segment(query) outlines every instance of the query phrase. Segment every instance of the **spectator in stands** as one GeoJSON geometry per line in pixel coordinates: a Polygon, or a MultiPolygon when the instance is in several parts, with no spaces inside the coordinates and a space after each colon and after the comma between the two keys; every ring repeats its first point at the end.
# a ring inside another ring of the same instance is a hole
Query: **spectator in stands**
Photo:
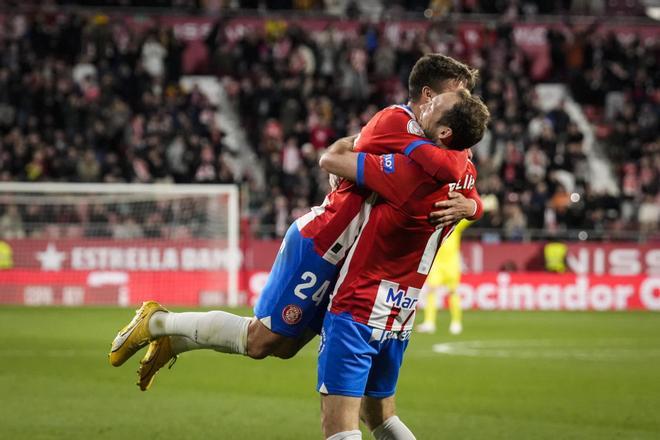
{"type": "Polygon", "coordinates": [[[131,216],[126,216],[121,222],[116,214],[112,213],[109,220],[112,225],[112,237],[116,239],[132,239],[141,238],[144,236],[142,229],[131,216]]]}
{"type": "Polygon", "coordinates": [[[660,201],[656,195],[656,197],[647,194],[643,197],[643,201],[640,205],[638,218],[641,231],[649,233],[658,231],[660,224],[660,201]]]}
{"type": "Polygon", "coordinates": [[[8,205],[5,211],[0,218],[0,237],[7,239],[17,239],[25,237],[22,220],[18,209],[16,205],[8,205]]]}
{"type": "Polygon", "coordinates": [[[101,168],[92,150],[86,150],[83,155],[77,162],[77,169],[78,179],[83,182],[93,182],[97,181],[100,176],[100,172],[101,168]]]}

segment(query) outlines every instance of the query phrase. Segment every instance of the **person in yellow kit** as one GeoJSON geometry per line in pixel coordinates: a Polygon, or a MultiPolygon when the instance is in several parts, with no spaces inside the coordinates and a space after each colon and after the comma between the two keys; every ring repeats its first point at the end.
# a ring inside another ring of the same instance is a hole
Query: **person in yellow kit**
{"type": "Polygon", "coordinates": [[[474,222],[463,219],[456,226],[453,232],[440,247],[426,281],[427,292],[423,323],[418,326],[417,331],[423,333],[434,333],[436,329],[437,300],[442,290],[446,288],[449,292],[448,304],[451,318],[449,329],[450,333],[456,335],[462,333],[462,316],[461,301],[457,291],[461,276],[461,260],[460,247],[462,232],[474,222]]]}
{"type": "Polygon", "coordinates": [[[566,244],[559,242],[550,242],[544,246],[544,251],[545,267],[548,272],[561,273],[565,273],[567,269],[566,264],[566,258],[568,249],[566,244]]]}
{"type": "Polygon", "coordinates": [[[4,241],[0,241],[0,269],[9,269],[13,268],[13,252],[11,247],[8,243],[4,241]]]}

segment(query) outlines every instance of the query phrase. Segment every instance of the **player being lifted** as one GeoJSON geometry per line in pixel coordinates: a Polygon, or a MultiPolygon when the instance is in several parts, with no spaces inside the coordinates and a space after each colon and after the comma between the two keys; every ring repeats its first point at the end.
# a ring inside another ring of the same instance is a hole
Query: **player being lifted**
{"type": "MultiPolygon", "coordinates": [[[[371,192],[346,182],[328,196],[324,203],[296,221],[288,230],[265,287],[255,308],[255,318],[250,319],[219,311],[200,313],[170,313],[155,302],[145,302],[131,322],[121,330],[113,342],[110,357],[111,365],[120,366],[142,347],[151,342],[139,369],[139,385],[143,390],[149,387],[156,372],[179,353],[195,349],[210,348],[222,352],[243,354],[256,359],[272,355],[284,358],[291,357],[320,330],[330,291],[338,274],[337,264],[345,257],[370,209],[371,204],[365,203],[371,192]]],[[[425,172],[441,180],[449,178],[444,171],[464,161],[460,153],[439,149],[426,138],[417,121],[421,106],[440,93],[474,85],[476,72],[453,59],[440,55],[428,55],[418,60],[411,73],[409,83],[411,101],[409,106],[392,106],[378,113],[370,122],[375,128],[368,151],[376,153],[402,152],[421,165],[425,172]]],[[[476,211],[476,201],[462,199],[460,204],[467,217],[476,211]]]]}
{"type": "Polygon", "coordinates": [[[437,301],[443,289],[447,289],[449,293],[448,298],[448,306],[450,313],[450,324],[449,329],[450,333],[456,335],[462,333],[462,312],[460,296],[457,292],[461,276],[461,259],[460,248],[462,232],[474,222],[463,219],[456,226],[453,232],[442,245],[438,251],[433,265],[426,281],[427,293],[424,309],[424,322],[417,327],[417,331],[421,333],[436,333],[437,301]]]}
{"type": "MultiPolygon", "coordinates": [[[[353,440],[362,438],[359,428],[360,417],[378,439],[414,440],[414,435],[395,415],[394,395],[400,368],[413,324],[419,293],[430,269],[438,248],[454,229],[455,222],[437,229],[426,222],[426,215],[435,200],[446,199],[451,188],[469,197],[478,199],[475,186],[476,170],[465,154],[466,164],[459,164],[452,170],[456,178],[452,180],[436,179],[423,172],[417,164],[401,154],[378,155],[351,152],[345,143],[337,142],[321,159],[321,165],[329,172],[351,180],[374,191],[384,199],[375,203],[341,269],[324,322],[318,362],[318,390],[321,395],[323,432],[328,440],[353,440]]],[[[434,129],[439,130],[439,139],[446,147],[457,148],[472,146],[483,137],[490,114],[483,103],[464,90],[439,94],[422,108],[421,120],[426,131],[434,129]]]]}

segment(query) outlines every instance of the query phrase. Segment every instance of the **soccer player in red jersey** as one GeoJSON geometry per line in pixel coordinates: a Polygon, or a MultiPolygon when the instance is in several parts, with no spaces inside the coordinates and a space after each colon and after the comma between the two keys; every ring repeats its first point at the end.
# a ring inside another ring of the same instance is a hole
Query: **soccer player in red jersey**
{"type": "MultiPolygon", "coordinates": [[[[412,328],[419,294],[433,262],[437,249],[454,228],[455,223],[437,229],[428,223],[427,214],[435,201],[447,198],[449,191],[458,192],[469,198],[478,199],[475,185],[476,169],[468,159],[466,165],[458,162],[444,170],[447,179],[439,179],[426,174],[418,164],[401,154],[374,155],[340,148],[339,142],[321,158],[321,166],[329,172],[348,179],[378,194],[341,269],[324,322],[318,365],[318,390],[321,394],[323,428],[326,439],[360,439],[359,414],[377,438],[414,439],[413,433],[396,417],[394,410],[394,394],[399,371],[412,328]]],[[[446,147],[459,148],[474,145],[483,137],[489,116],[488,110],[482,102],[464,90],[439,94],[423,107],[421,118],[425,132],[435,133],[446,147]]]]}
{"type": "MultiPolygon", "coordinates": [[[[372,206],[366,202],[371,192],[347,182],[327,196],[322,205],[314,208],[291,225],[284,239],[268,280],[255,307],[255,318],[248,319],[221,311],[198,313],[170,313],[157,303],[149,302],[139,309],[135,317],[115,338],[110,355],[111,365],[120,366],[145,344],[152,342],[146,355],[141,361],[139,386],[147,390],[156,371],[179,353],[195,349],[210,348],[223,352],[243,354],[258,359],[271,355],[287,358],[291,357],[320,330],[329,296],[339,271],[339,265],[351,247],[372,206]]],[[[378,113],[364,129],[357,147],[371,153],[402,153],[421,165],[424,171],[440,180],[456,180],[467,165],[466,153],[440,149],[427,139],[417,120],[421,106],[439,93],[474,86],[476,72],[463,64],[443,55],[426,55],[415,64],[409,79],[411,101],[408,106],[391,106],[378,113]]],[[[466,199],[458,202],[463,204],[463,218],[473,214],[478,210],[478,201],[466,199]]]]}

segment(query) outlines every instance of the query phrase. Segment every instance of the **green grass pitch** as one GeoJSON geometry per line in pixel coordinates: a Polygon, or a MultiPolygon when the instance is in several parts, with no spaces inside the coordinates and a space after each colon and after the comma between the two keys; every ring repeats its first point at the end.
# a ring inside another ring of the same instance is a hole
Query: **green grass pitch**
{"type": "MultiPolygon", "coordinates": [[[[660,439],[660,313],[577,313],[467,312],[465,318],[465,334],[455,338],[443,332],[433,336],[414,334],[405,359],[398,390],[399,415],[421,439],[660,439]]],[[[319,399],[315,391],[317,341],[312,343],[297,357],[288,361],[273,359],[258,361],[206,351],[185,353],[171,370],[161,371],[151,391],[141,393],[135,384],[138,356],[119,368],[110,367],[106,355],[115,332],[133,316],[130,309],[4,308],[0,308],[0,437],[8,439],[320,439],[319,399]]]]}

